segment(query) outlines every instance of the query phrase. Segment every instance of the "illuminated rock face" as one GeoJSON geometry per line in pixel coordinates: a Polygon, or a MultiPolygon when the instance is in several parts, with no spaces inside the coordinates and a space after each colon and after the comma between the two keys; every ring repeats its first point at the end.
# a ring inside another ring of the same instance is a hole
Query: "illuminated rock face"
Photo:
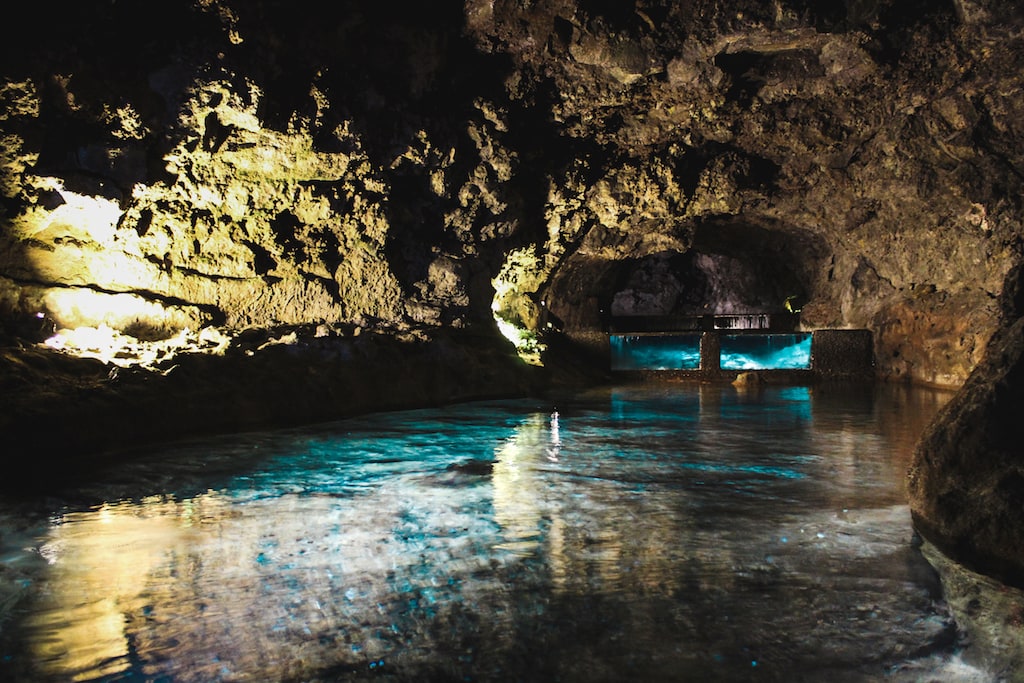
{"type": "MultiPolygon", "coordinates": [[[[243,329],[324,329],[333,337],[357,329],[429,339],[451,329],[494,329],[493,315],[531,341],[555,323],[572,343],[595,346],[614,307],[628,313],[750,306],[774,313],[795,296],[805,327],[865,328],[874,333],[876,367],[880,376],[960,386],[982,360],[990,335],[1011,323],[996,303],[1006,275],[1020,259],[1024,102],[1020,94],[1021,14],[1018,2],[709,2],[565,0],[433,2],[399,14],[367,2],[285,3],[232,0],[181,0],[164,7],[159,21],[123,3],[30,4],[26,20],[5,28],[0,47],[0,315],[5,341],[41,341],[61,331],[54,344],[103,356],[76,329],[114,340],[123,361],[138,346],[173,342],[225,352],[243,329]]],[[[147,346],[154,367],[166,373],[175,360],[147,346]]]]}
{"type": "MultiPolygon", "coordinates": [[[[589,146],[587,156],[555,183],[560,200],[548,208],[548,220],[573,247],[548,280],[547,304],[582,339],[596,325],[616,283],[629,278],[632,259],[696,249],[784,272],[805,299],[802,318],[808,326],[864,327],[875,331],[877,366],[882,375],[955,385],[962,382],[979,359],[998,318],[993,299],[1014,256],[1021,218],[1003,184],[1018,185],[1020,152],[1018,122],[995,112],[1020,111],[1020,97],[1003,98],[990,88],[1012,72],[979,37],[983,27],[967,23],[951,6],[907,9],[886,3],[864,5],[865,14],[814,5],[758,7],[756,3],[730,3],[727,10],[711,3],[690,3],[684,8],[652,3],[549,5],[550,11],[497,12],[484,3],[470,3],[470,24],[490,50],[510,52],[525,71],[541,73],[553,117],[567,137],[589,146]],[[1002,161],[985,149],[1011,149],[1002,161]]],[[[661,292],[676,286],[676,279],[665,278],[661,292]]]]}

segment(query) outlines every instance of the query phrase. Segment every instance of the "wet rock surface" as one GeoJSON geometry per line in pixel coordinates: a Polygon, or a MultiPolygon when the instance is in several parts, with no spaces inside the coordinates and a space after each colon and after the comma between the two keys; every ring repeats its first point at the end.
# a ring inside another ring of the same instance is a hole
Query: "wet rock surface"
{"type": "Polygon", "coordinates": [[[969,570],[929,544],[922,546],[923,554],[937,570],[942,581],[944,598],[957,625],[969,642],[965,652],[968,661],[993,675],[997,680],[1018,681],[1024,677],[1024,596],[1020,589],[1011,588],[989,577],[969,570]]]}

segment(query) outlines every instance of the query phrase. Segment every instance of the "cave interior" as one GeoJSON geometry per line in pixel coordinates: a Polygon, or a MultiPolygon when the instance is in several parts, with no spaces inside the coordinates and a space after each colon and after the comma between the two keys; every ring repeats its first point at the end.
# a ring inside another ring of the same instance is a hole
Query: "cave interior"
{"type": "Polygon", "coordinates": [[[778,333],[848,332],[820,354],[857,379],[944,388],[955,395],[922,435],[906,480],[916,530],[956,561],[1007,586],[1024,588],[1024,423],[1022,240],[1024,236],[1024,102],[1019,56],[1024,50],[1024,3],[983,0],[718,1],[628,0],[443,0],[397,11],[388,3],[177,0],[163,4],[156,20],[138,3],[87,1],[29,4],[0,40],[0,416],[8,443],[33,443],[34,455],[14,488],[59,470],[72,478],[128,444],[320,421],[355,414],[612,381],[609,335],[695,332],[747,326],[778,333]]]}

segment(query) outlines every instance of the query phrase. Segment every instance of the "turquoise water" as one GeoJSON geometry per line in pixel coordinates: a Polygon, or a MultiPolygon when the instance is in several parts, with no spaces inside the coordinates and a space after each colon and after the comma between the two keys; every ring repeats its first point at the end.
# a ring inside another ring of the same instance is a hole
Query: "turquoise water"
{"type": "Polygon", "coordinates": [[[698,369],[700,365],[700,335],[614,335],[609,335],[610,355],[610,368],[616,371],[645,370],[687,370],[698,369]]]}
{"type": "MultiPolygon", "coordinates": [[[[632,335],[614,334],[609,336],[611,370],[619,371],[652,370],[697,370],[700,366],[700,334],[670,334],[632,335]]],[[[750,334],[722,335],[719,363],[723,370],[758,370],[809,369],[812,337],[809,333],[790,334],[750,334]]]]}
{"type": "Polygon", "coordinates": [[[721,340],[720,367],[727,370],[793,369],[810,369],[810,363],[812,336],[808,333],[793,334],[743,335],[722,335],[721,340]]]}
{"type": "Polygon", "coordinates": [[[748,393],[724,385],[618,386],[569,397],[485,402],[362,417],[316,427],[201,440],[139,454],[137,462],[104,472],[75,488],[0,501],[0,679],[16,681],[771,681],[984,680],[958,662],[955,635],[935,574],[915,546],[902,481],[915,438],[948,394],[925,389],[769,387],[748,393]]]}

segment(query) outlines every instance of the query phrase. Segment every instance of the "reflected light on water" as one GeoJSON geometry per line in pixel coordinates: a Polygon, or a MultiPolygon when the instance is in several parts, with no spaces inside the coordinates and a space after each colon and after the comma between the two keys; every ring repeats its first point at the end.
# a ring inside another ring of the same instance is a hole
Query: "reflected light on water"
{"type": "Polygon", "coordinates": [[[146,500],[139,504],[105,504],[90,512],[66,514],[53,525],[48,539],[38,550],[52,567],[48,581],[47,606],[27,620],[27,627],[50,636],[34,642],[38,661],[46,662],[54,675],[66,674],[77,681],[81,673],[90,678],[98,674],[110,675],[127,667],[130,645],[124,616],[143,609],[144,594],[158,569],[170,557],[184,554],[196,537],[191,531],[191,515],[197,503],[216,508],[216,495],[182,505],[159,499],[146,500]]]}
{"type": "MultiPolygon", "coordinates": [[[[74,499],[103,498],[91,507],[63,504],[42,521],[30,560],[0,542],[6,576],[19,572],[28,587],[0,633],[0,671],[19,681],[173,680],[178,683],[242,680],[619,680],[744,680],[754,661],[764,680],[815,680],[823,668],[864,674],[844,680],[867,680],[921,648],[935,648],[951,627],[937,606],[934,578],[910,543],[910,519],[898,485],[909,454],[893,446],[928,419],[935,406],[909,413],[892,397],[834,395],[805,387],[769,388],[755,396],[708,384],[687,389],[615,388],[545,406],[528,401],[487,403],[362,418],[320,428],[249,435],[185,445],[74,493],[74,499]]],[[[0,523],[18,512],[10,503],[0,505],[0,523]]]]}
{"type": "Polygon", "coordinates": [[[514,434],[496,450],[492,479],[495,522],[503,529],[508,540],[502,544],[503,548],[524,553],[528,556],[534,552],[540,540],[543,501],[545,497],[544,484],[535,471],[542,461],[540,457],[551,447],[547,425],[543,415],[534,413],[516,427],[514,434]]]}

